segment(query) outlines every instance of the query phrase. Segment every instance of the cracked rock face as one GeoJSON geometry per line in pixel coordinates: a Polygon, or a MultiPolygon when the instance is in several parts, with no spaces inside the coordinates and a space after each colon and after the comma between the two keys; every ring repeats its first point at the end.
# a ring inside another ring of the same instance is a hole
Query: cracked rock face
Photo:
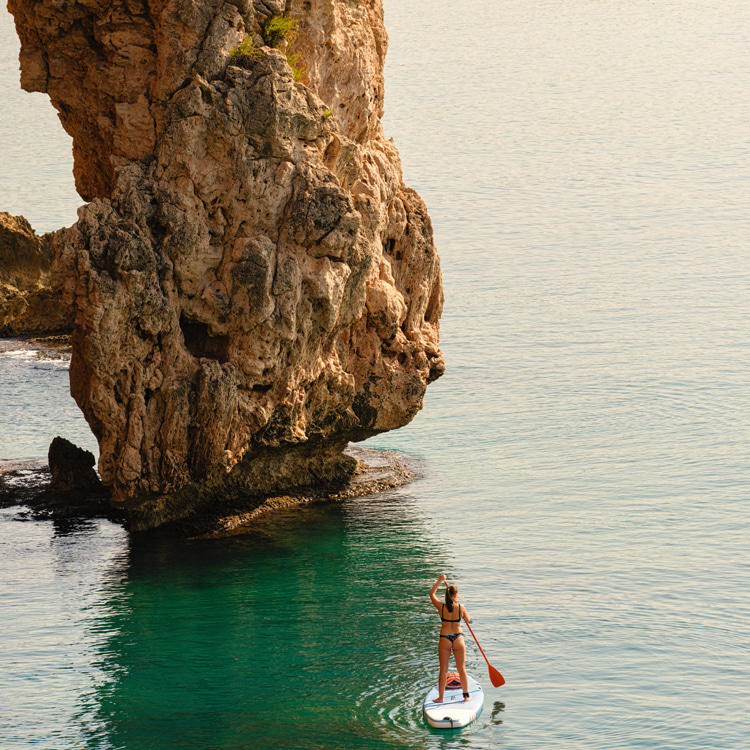
{"type": "Polygon", "coordinates": [[[73,141],[76,185],[88,202],[75,225],[52,236],[53,274],[74,319],[71,389],[99,441],[101,479],[130,510],[135,527],[153,526],[232,493],[259,495],[337,478],[353,471],[354,461],[341,453],[347,444],[407,424],[421,407],[426,386],[445,371],[438,338],[443,295],[430,221],[419,195],[403,185],[398,152],[382,133],[383,63],[387,43],[380,0],[255,0],[78,0],[9,1],[21,40],[22,86],[48,93],[73,141]],[[283,11],[300,22],[293,48],[306,68],[296,82],[284,51],[265,46],[261,35],[266,19],[283,11]],[[256,58],[230,55],[248,36],[261,52],[256,58]]]}

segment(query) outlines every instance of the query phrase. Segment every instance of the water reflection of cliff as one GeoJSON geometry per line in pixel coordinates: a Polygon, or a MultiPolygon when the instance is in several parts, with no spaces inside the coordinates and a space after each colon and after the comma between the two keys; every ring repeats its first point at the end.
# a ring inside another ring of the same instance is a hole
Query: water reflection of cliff
{"type": "Polygon", "coordinates": [[[319,506],[272,517],[251,535],[218,542],[145,539],[131,542],[128,576],[111,591],[110,614],[101,625],[112,633],[101,645],[102,668],[109,679],[97,689],[98,718],[111,746],[135,750],[146,747],[213,748],[422,747],[427,740],[420,714],[421,698],[434,676],[436,623],[428,605],[427,587],[446,561],[429,537],[406,490],[337,506],[319,506]]]}

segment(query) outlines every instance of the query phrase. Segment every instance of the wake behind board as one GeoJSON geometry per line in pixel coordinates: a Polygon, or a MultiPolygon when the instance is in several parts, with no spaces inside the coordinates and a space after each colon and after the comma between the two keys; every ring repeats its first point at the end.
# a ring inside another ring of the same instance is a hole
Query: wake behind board
{"type": "Polygon", "coordinates": [[[460,681],[457,673],[452,672],[447,675],[446,689],[444,693],[444,701],[440,703],[434,702],[439,694],[438,685],[434,686],[428,693],[423,703],[423,713],[426,720],[431,726],[440,729],[450,729],[464,727],[476,720],[482,710],[484,697],[482,688],[474,678],[468,676],[470,699],[464,702],[460,681]]]}

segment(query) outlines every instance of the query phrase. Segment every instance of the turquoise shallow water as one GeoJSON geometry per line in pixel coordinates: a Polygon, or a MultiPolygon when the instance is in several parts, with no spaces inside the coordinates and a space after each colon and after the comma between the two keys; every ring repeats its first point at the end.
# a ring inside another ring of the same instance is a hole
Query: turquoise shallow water
{"type": "MultiPolygon", "coordinates": [[[[406,179],[425,198],[434,222],[447,287],[442,339],[449,372],[430,388],[424,410],[409,427],[369,442],[420,457],[423,479],[390,494],[280,516],[246,537],[216,543],[133,539],[108,521],[67,528],[27,520],[14,508],[0,512],[0,746],[12,748],[432,748],[734,750],[750,745],[750,559],[748,555],[750,455],[750,308],[748,126],[750,119],[750,7],[745,2],[481,0],[470,11],[443,0],[386,1],[390,37],[385,128],[402,153],[406,179]],[[440,571],[457,581],[483,647],[509,682],[492,689],[480,653],[470,644],[469,668],[484,684],[487,707],[476,725],[457,734],[438,733],[422,724],[418,706],[434,676],[437,627],[425,593],[440,571]]],[[[65,406],[65,368],[18,355],[0,357],[3,410],[0,458],[38,458],[58,431],[85,441],[85,423],[65,406]]],[[[42,231],[61,224],[43,194],[18,208],[42,231]]],[[[45,133],[33,132],[14,142],[44,154],[45,133]]],[[[22,169],[1,178],[25,186],[22,169]]]]}

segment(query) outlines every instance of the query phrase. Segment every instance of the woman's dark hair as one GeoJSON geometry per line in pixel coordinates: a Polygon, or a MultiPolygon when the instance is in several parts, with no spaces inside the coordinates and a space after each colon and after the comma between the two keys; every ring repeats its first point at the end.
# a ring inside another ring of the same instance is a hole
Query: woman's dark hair
{"type": "Polygon", "coordinates": [[[447,607],[449,612],[453,612],[453,600],[457,594],[458,590],[455,585],[451,585],[446,587],[445,598],[445,603],[447,607]]]}

